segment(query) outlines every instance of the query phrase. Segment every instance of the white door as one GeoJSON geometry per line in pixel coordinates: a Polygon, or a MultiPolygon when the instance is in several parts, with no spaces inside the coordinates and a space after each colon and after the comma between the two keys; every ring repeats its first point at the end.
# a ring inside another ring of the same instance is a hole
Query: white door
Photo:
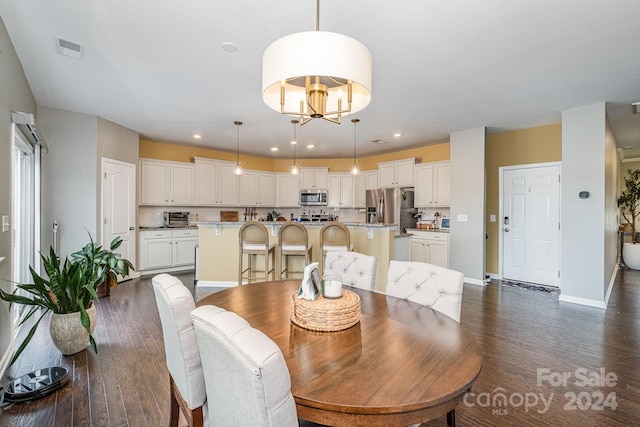
{"type": "Polygon", "coordinates": [[[502,176],[503,202],[501,223],[503,245],[502,278],[507,279],[555,286],[559,285],[559,217],[560,171],[558,165],[503,170],[502,176]]]}
{"type": "MultiPolygon", "coordinates": [[[[117,251],[122,257],[131,261],[134,266],[136,265],[136,227],[135,208],[136,196],[135,189],[136,165],[110,159],[102,158],[102,174],[103,178],[102,193],[102,216],[103,220],[101,244],[107,249],[115,237],[121,237],[123,242],[117,251]]],[[[130,276],[138,276],[133,271],[130,276]]]]}

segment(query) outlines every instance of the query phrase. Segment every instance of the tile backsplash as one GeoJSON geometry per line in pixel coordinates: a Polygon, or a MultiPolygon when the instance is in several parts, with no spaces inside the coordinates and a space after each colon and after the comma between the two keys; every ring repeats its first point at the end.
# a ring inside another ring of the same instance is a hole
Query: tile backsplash
{"type": "MultiPolygon", "coordinates": [[[[138,227],[155,227],[163,225],[163,212],[168,211],[185,211],[190,213],[190,221],[220,221],[220,211],[229,211],[238,210],[239,221],[245,221],[244,214],[246,208],[229,208],[201,207],[187,207],[173,206],[169,207],[147,206],[140,206],[138,212],[138,227]]],[[[256,208],[257,215],[255,219],[266,219],[268,213],[274,211],[278,213],[283,217],[289,220],[292,217],[297,218],[304,213],[325,213],[337,216],[338,220],[342,222],[365,222],[365,208],[322,208],[318,207],[313,209],[305,208],[256,208]]]]}

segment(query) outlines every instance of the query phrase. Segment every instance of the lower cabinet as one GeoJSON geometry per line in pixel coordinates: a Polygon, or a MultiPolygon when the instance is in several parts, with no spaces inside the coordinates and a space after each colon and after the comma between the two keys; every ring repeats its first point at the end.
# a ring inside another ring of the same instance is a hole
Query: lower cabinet
{"type": "Polygon", "coordinates": [[[411,231],[413,235],[411,238],[411,261],[423,262],[436,265],[443,267],[448,268],[449,264],[449,234],[441,232],[433,232],[411,231]]]}
{"type": "Polygon", "coordinates": [[[175,229],[173,230],[163,229],[161,230],[146,230],[140,231],[140,253],[138,270],[143,272],[148,270],[169,271],[193,267],[195,263],[195,248],[198,243],[198,229],[175,229]]]}

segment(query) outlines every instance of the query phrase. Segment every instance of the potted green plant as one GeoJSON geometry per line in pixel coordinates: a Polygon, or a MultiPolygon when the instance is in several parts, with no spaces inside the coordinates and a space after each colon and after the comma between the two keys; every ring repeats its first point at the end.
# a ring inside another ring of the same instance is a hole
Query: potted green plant
{"type": "Polygon", "coordinates": [[[17,284],[13,293],[8,293],[0,289],[0,298],[11,303],[26,305],[30,308],[21,323],[22,325],[40,309],[44,309],[14,354],[11,364],[15,362],[32,338],[42,319],[48,312],[52,312],[50,330],[55,346],[64,354],[73,354],[85,348],[89,342],[96,353],[98,348],[92,335],[95,326],[96,309],[93,303],[98,301],[97,287],[107,281],[115,280],[118,274],[125,278],[133,268],[132,263],[114,252],[123,242],[118,236],[111,243],[109,249],[102,248],[89,235],[90,241],[79,251],[72,254],[70,259],[66,257],[62,263],[52,247],[48,256],[41,254],[42,263],[47,277],[40,276],[30,265],[30,270],[33,280],[33,284],[17,284]]]}
{"type": "Polygon", "coordinates": [[[631,227],[632,235],[632,242],[623,243],[623,258],[625,263],[629,268],[636,269],[640,269],[640,245],[638,245],[638,237],[636,233],[636,222],[640,214],[640,168],[633,170],[628,170],[628,175],[624,178],[625,188],[618,199],[618,206],[621,210],[622,216],[631,227]]]}

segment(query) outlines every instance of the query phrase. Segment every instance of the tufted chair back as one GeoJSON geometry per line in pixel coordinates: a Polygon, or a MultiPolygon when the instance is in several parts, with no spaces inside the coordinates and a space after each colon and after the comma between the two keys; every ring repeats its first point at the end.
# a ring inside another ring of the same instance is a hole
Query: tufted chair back
{"type": "Polygon", "coordinates": [[[375,285],[375,280],[377,265],[377,259],[373,256],[364,255],[356,252],[338,251],[328,251],[326,257],[323,275],[337,277],[341,278],[342,284],[345,285],[372,291],[375,285]]]}
{"type": "Polygon", "coordinates": [[[196,338],[192,325],[190,313],[195,307],[194,299],[190,291],[177,277],[167,274],[160,274],[152,278],[152,283],[162,326],[166,357],[167,368],[170,374],[171,408],[171,425],[177,425],[178,419],[177,405],[182,406],[190,425],[202,425],[206,414],[201,411],[195,417],[200,420],[193,419],[192,410],[202,407],[206,399],[206,392],[200,356],[197,349],[196,338]]]}
{"type": "Polygon", "coordinates": [[[296,406],[291,391],[291,381],[288,369],[281,351],[273,341],[261,332],[251,327],[245,319],[230,311],[220,311],[216,306],[207,305],[195,309],[191,314],[199,351],[201,355],[207,393],[211,397],[207,400],[211,425],[220,426],[230,426],[283,427],[298,426],[296,406]]]}
{"type": "Polygon", "coordinates": [[[431,264],[416,262],[406,262],[392,260],[389,266],[386,293],[391,296],[422,304],[440,312],[459,322],[460,317],[464,277],[462,273],[431,264]]]}

